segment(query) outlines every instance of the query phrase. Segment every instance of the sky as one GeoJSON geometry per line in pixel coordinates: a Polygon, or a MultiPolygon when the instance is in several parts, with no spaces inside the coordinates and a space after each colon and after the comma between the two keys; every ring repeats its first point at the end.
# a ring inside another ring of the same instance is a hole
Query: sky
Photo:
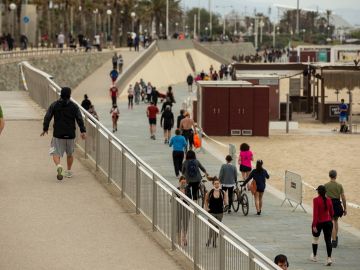
{"type": "MultiPolygon", "coordinates": [[[[267,15],[269,7],[273,8],[271,16],[273,18],[277,17],[277,8],[273,5],[278,4],[297,7],[297,0],[211,0],[213,3],[213,7],[215,11],[221,13],[228,12],[233,9],[237,10],[240,14],[244,13],[245,9],[247,14],[253,14],[256,7],[257,12],[261,12],[267,15]]],[[[329,9],[341,16],[353,25],[360,25],[360,0],[341,0],[343,1],[335,0],[299,0],[300,8],[305,8],[317,10],[324,10],[329,9]]],[[[191,8],[199,5],[208,8],[208,0],[182,0],[184,5],[191,8]]]]}

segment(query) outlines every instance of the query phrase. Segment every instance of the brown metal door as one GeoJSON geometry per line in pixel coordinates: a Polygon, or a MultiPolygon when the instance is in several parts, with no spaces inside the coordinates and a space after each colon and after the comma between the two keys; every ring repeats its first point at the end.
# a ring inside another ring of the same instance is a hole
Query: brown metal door
{"type": "Polygon", "coordinates": [[[229,108],[228,104],[229,100],[229,88],[213,87],[207,87],[203,92],[203,127],[204,131],[207,135],[214,136],[229,136],[229,108]]]}
{"type": "Polygon", "coordinates": [[[253,126],[253,94],[252,87],[247,87],[249,88],[243,87],[245,88],[230,88],[230,121],[229,125],[230,131],[233,130],[252,130],[253,126]]]}
{"type": "Polygon", "coordinates": [[[253,108],[254,112],[254,116],[253,120],[254,122],[253,131],[253,135],[256,136],[269,136],[269,88],[267,87],[263,87],[259,88],[254,88],[254,106],[253,108]]]}
{"type": "Polygon", "coordinates": [[[279,119],[279,104],[280,100],[279,93],[279,85],[270,85],[269,88],[270,86],[269,92],[270,90],[269,97],[269,103],[270,107],[269,110],[270,116],[270,120],[274,121],[278,121],[279,119]]]}

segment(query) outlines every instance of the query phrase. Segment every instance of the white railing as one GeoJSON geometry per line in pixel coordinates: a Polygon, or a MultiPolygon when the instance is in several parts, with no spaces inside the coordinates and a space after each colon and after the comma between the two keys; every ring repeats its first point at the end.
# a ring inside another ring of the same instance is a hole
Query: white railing
{"type": "MultiPolygon", "coordinates": [[[[142,214],[152,223],[153,229],[159,231],[168,239],[172,249],[178,249],[189,259],[193,262],[194,269],[212,269],[271,270],[280,269],[268,258],[222,223],[217,220],[191,200],[185,196],[116,137],[109,130],[93,117],[73,100],[81,108],[87,130],[87,137],[85,141],[81,140],[77,141],[77,145],[83,152],[85,157],[93,161],[97,170],[101,170],[107,177],[109,184],[114,184],[120,191],[122,197],[126,197],[134,204],[137,214],[142,214]],[[209,247],[205,246],[210,235],[216,239],[209,247]],[[186,236],[187,244],[181,242],[181,233],[186,236]],[[212,247],[214,242],[217,247],[212,247]]],[[[60,87],[51,80],[51,76],[33,67],[26,62],[22,62],[20,71],[30,95],[42,108],[47,109],[51,103],[58,99],[60,87]]]]}

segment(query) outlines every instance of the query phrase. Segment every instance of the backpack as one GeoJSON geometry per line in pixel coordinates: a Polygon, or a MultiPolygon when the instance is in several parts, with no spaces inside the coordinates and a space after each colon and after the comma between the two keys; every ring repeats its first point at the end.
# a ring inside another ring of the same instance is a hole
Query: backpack
{"type": "Polygon", "coordinates": [[[188,162],[187,169],[188,175],[191,179],[192,178],[197,176],[198,167],[197,164],[195,160],[189,160],[188,162]]]}

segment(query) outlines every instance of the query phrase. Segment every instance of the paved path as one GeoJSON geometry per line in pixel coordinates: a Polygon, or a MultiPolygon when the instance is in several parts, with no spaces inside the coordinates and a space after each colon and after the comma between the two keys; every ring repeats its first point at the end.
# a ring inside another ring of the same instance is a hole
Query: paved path
{"type": "Polygon", "coordinates": [[[52,269],[56,270],[107,269],[182,269],[173,259],[149,234],[139,227],[136,215],[120,204],[114,198],[99,182],[91,171],[77,159],[74,164],[74,177],[60,182],[56,179],[55,167],[48,154],[51,135],[41,138],[43,112],[22,92],[14,92],[8,93],[0,92],[0,101],[3,106],[6,123],[5,129],[0,137],[0,158],[1,162],[0,177],[0,269],[25,270],[52,269]],[[11,104],[20,104],[17,108],[11,104]]]}
{"type": "MultiPolygon", "coordinates": [[[[311,250],[311,244],[312,238],[310,230],[311,222],[311,215],[303,213],[299,210],[293,213],[289,206],[281,207],[281,200],[266,191],[264,198],[264,207],[262,216],[256,216],[252,199],[249,217],[245,217],[238,213],[225,216],[224,223],[270,258],[274,258],[278,253],[284,253],[288,255],[291,265],[291,269],[312,269],[316,270],[326,268],[323,264],[326,258],[324,243],[322,238],[319,247],[319,263],[313,263],[308,260],[311,250]]],[[[157,141],[150,140],[148,130],[148,124],[145,114],[146,104],[135,106],[133,110],[128,110],[126,101],[120,101],[119,106],[121,115],[119,121],[119,131],[115,134],[145,161],[172,183],[177,184],[172,164],[171,149],[163,143],[163,136],[158,124],[157,141]]],[[[333,250],[334,265],[333,269],[359,270],[360,238],[341,230],[339,248],[333,250]]],[[[216,151],[214,156],[208,153],[198,155],[199,160],[203,163],[211,175],[218,175],[222,157],[216,151]]],[[[93,102],[97,108],[101,120],[107,127],[111,128],[111,121],[108,110],[111,104],[110,99],[104,104],[102,99],[98,102],[93,98],[93,102]]],[[[175,85],[174,90],[177,102],[173,110],[176,118],[180,109],[181,101],[187,96],[186,85],[175,85]]],[[[92,77],[87,79],[89,84],[97,82],[100,78],[92,77]]]]}

